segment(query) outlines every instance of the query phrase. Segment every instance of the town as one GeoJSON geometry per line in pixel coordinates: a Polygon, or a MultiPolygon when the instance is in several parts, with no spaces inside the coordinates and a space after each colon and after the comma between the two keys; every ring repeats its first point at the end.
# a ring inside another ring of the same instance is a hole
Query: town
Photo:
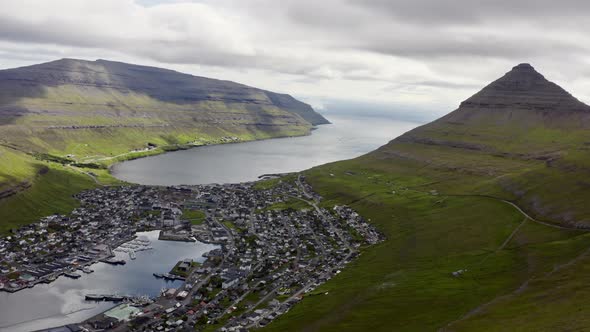
{"type": "Polygon", "coordinates": [[[92,273],[91,265],[100,262],[107,264],[125,264],[125,260],[114,260],[114,251],[127,251],[132,260],[137,250],[150,250],[150,244],[136,237],[136,232],[160,230],[160,240],[177,241],[195,241],[217,244],[218,248],[207,253],[204,263],[197,263],[190,259],[171,264],[171,273],[146,275],[146,278],[168,278],[182,280],[182,286],[164,290],[159,297],[151,299],[95,294],[86,296],[87,300],[120,302],[120,308],[133,308],[125,318],[102,314],[75,325],[63,326],[64,331],[97,330],[110,329],[120,331],[173,331],[187,329],[233,331],[251,330],[267,325],[305,297],[315,295],[315,289],[338,273],[359,254],[361,247],[378,243],[385,238],[353,210],[346,206],[326,206],[306,182],[303,176],[290,175],[257,182],[234,184],[169,187],[141,186],[104,187],[78,194],[81,205],[68,216],[55,215],[44,218],[37,223],[25,226],[0,239],[0,287],[5,291],[15,292],[41,282],[50,283],[60,276],[75,278],[83,276],[77,271],[92,273]]]}

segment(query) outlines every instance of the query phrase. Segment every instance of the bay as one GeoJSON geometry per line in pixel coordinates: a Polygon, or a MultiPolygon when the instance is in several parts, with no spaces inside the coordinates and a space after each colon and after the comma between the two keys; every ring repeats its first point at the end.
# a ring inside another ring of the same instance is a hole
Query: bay
{"type": "Polygon", "coordinates": [[[149,185],[164,185],[226,183],[235,183],[256,180],[261,174],[269,174],[301,171],[319,165],[335,161],[353,158],[373,150],[418,125],[417,123],[401,121],[384,117],[340,116],[332,116],[328,118],[333,124],[319,126],[310,136],[282,138],[231,144],[204,146],[119,163],[112,168],[112,174],[117,178],[128,182],[149,185]]]}
{"type": "Polygon", "coordinates": [[[204,261],[202,254],[219,247],[211,244],[164,241],[157,240],[159,231],[137,233],[138,236],[145,236],[150,239],[153,250],[136,252],[136,260],[130,260],[127,253],[116,252],[116,257],[127,260],[127,264],[122,266],[114,266],[103,263],[96,263],[90,267],[96,272],[89,274],[85,274],[79,271],[82,277],[75,280],[62,276],[52,283],[48,284],[41,284],[13,293],[0,292],[0,331],[29,331],[83,321],[114,306],[112,302],[97,302],[85,301],[85,294],[103,294],[142,295],[157,296],[163,288],[174,288],[182,283],[178,281],[172,282],[154,278],[152,273],[168,273],[179,260],[190,258],[200,262],[204,261]]]}
{"type": "MultiPolygon", "coordinates": [[[[418,125],[412,122],[406,122],[384,117],[342,116],[328,116],[332,124],[320,126],[308,136],[283,138],[232,144],[206,146],[123,162],[112,167],[113,175],[122,180],[145,185],[164,185],[224,183],[233,183],[257,180],[258,175],[301,171],[325,163],[357,157],[373,150],[418,125]]],[[[152,273],[168,272],[179,259],[190,258],[203,261],[202,254],[217,247],[200,243],[186,243],[157,241],[157,232],[142,233],[151,239],[154,250],[138,252],[136,260],[129,260],[125,266],[111,266],[100,262],[92,266],[95,272],[75,280],[63,277],[50,284],[42,284],[13,294],[0,292],[0,331],[27,331],[78,322],[89,318],[115,305],[107,302],[97,303],[85,301],[83,295],[93,293],[113,293],[156,296],[163,287],[174,287],[179,284],[153,278],[152,273]]],[[[128,258],[125,253],[117,253],[117,257],[128,258]]]]}

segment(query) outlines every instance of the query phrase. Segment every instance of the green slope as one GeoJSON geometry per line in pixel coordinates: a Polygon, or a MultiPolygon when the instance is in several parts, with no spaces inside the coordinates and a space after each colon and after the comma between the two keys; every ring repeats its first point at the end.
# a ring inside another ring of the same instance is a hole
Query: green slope
{"type": "MultiPolygon", "coordinates": [[[[66,158],[76,164],[97,164],[104,168],[117,161],[165,152],[170,150],[202,145],[290,136],[308,135],[314,125],[329,123],[308,105],[288,95],[271,92],[232,82],[193,76],[169,70],[102,60],[90,61],[63,59],[56,61],[32,66],[0,71],[0,199],[25,190],[50,193],[51,183],[42,179],[47,173],[39,173],[40,162],[34,156],[50,154],[49,158],[66,158]]],[[[85,173],[92,172],[100,176],[102,182],[113,182],[106,171],[83,167],[73,170],[89,179],[85,173]]],[[[0,215],[21,215],[19,210],[2,201],[0,205],[0,215]]],[[[29,222],[43,215],[23,213],[22,223],[29,222]]],[[[62,165],[51,163],[44,166],[58,171],[62,165]]],[[[14,217],[8,221],[5,217],[0,220],[7,225],[13,225],[14,217]]],[[[45,211],[42,207],[32,211],[45,211]]]]}
{"type": "Polygon", "coordinates": [[[83,190],[92,188],[96,186],[95,182],[89,177],[68,169],[55,165],[47,168],[46,172],[30,179],[31,187],[4,199],[0,200],[0,232],[5,232],[15,227],[36,221],[41,217],[53,214],[67,214],[80,204],[73,196],[75,194],[83,190]]]}
{"type": "Polygon", "coordinates": [[[521,65],[462,104],[459,109],[432,123],[413,130],[372,153],[356,159],[320,166],[305,173],[315,190],[325,197],[323,205],[349,204],[381,229],[388,239],[382,244],[364,249],[360,257],[335,278],[321,287],[328,295],[310,296],[265,329],[272,331],[296,330],[315,331],[430,331],[438,330],[479,331],[561,331],[586,330],[590,311],[587,298],[590,237],[588,228],[590,190],[586,187],[588,155],[585,147],[588,140],[585,120],[590,113],[588,108],[556,85],[547,81],[529,65],[521,65]],[[456,278],[451,272],[467,270],[456,278]],[[529,220],[516,206],[534,218],[529,220]]]}
{"type": "Polygon", "coordinates": [[[308,105],[289,96],[258,89],[232,82],[193,76],[163,69],[99,60],[94,62],[68,59],[27,67],[0,71],[0,143],[7,144],[24,152],[46,152],[63,155],[72,154],[75,160],[95,155],[106,156],[128,152],[133,149],[143,149],[150,143],[161,145],[216,143],[220,138],[229,137],[242,140],[309,134],[312,125],[329,123],[308,105]]]}

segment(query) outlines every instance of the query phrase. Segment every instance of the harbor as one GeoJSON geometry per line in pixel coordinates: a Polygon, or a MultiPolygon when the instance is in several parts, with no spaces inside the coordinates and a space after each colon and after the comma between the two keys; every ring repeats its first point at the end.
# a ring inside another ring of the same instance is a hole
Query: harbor
{"type": "MultiPolygon", "coordinates": [[[[182,285],[182,280],[157,279],[153,276],[154,272],[169,271],[178,261],[189,257],[200,261],[204,260],[203,254],[219,247],[212,244],[164,241],[158,241],[159,231],[137,233],[134,237],[120,241],[122,245],[143,236],[150,240],[151,249],[136,251],[136,259],[132,260],[126,251],[112,250],[114,261],[122,260],[127,262],[123,265],[98,262],[84,266],[94,272],[87,273],[83,271],[84,267],[73,272],[82,276],[76,279],[67,278],[62,271],[52,282],[36,284],[33,288],[26,288],[14,293],[0,292],[0,304],[4,310],[0,314],[0,331],[29,331],[83,321],[121,305],[133,307],[133,299],[148,297],[152,299],[160,295],[163,289],[176,288],[182,285]],[[110,300],[90,300],[85,297],[94,294],[100,296],[105,295],[124,296],[120,301],[116,296],[110,300]]],[[[124,311],[132,310],[125,307],[124,311]]]]}
{"type": "Polygon", "coordinates": [[[106,302],[125,302],[131,304],[131,305],[140,307],[148,305],[154,302],[152,298],[146,295],[140,296],[129,295],[111,294],[89,294],[85,295],[85,301],[106,302]]]}

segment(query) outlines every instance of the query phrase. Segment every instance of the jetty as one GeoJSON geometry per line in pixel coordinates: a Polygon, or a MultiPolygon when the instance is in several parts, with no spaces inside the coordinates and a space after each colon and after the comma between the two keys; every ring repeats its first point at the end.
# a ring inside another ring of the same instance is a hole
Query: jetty
{"type": "Polygon", "coordinates": [[[169,281],[180,280],[180,281],[184,281],[187,279],[184,277],[168,273],[153,273],[153,276],[159,279],[163,279],[162,278],[169,281]]]}
{"type": "Polygon", "coordinates": [[[110,302],[121,302],[125,301],[135,306],[144,306],[153,303],[153,301],[150,297],[146,295],[142,296],[120,295],[118,294],[86,294],[84,299],[88,301],[103,302],[101,301],[110,302]]]}

